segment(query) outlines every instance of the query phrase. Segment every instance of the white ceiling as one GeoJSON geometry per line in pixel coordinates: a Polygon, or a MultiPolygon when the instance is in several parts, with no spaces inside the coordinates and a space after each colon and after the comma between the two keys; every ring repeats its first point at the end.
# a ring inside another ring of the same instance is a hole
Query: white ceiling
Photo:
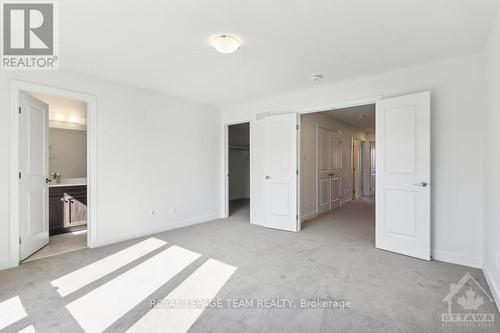
{"type": "Polygon", "coordinates": [[[498,0],[259,0],[244,1],[222,0],[201,1],[197,0],[137,1],[68,0],[60,2],[61,67],[132,85],[137,86],[204,103],[221,106],[309,88],[317,84],[326,84],[478,51],[482,48],[493,17],[500,4],[498,0]],[[209,39],[215,33],[234,33],[244,42],[238,53],[230,55],[219,54],[207,44],[209,39]],[[321,83],[311,83],[310,76],[316,73],[325,75],[321,83]]]}
{"type": "Polygon", "coordinates": [[[363,130],[367,132],[375,132],[375,104],[367,104],[369,105],[364,105],[352,107],[337,109],[331,111],[327,111],[326,114],[344,123],[356,128],[363,130]]]}

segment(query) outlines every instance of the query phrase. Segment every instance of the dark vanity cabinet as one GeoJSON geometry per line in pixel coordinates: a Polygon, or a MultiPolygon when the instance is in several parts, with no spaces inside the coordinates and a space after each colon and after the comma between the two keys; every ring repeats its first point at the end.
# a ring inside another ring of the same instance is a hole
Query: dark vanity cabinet
{"type": "Polygon", "coordinates": [[[55,186],[49,188],[49,234],[53,235],[73,231],[86,229],[87,219],[87,186],[83,185],[79,186],[55,186]]]}

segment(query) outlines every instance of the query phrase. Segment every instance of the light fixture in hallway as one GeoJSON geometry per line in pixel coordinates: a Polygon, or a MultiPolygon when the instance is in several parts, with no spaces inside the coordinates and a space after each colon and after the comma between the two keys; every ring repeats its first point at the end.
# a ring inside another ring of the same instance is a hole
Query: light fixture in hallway
{"type": "Polygon", "coordinates": [[[228,54],[236,52],[239,48],[240,48],[241,44],[240,40],[234,36],[227,34],[220,34],[222,35],[217,35],[211,38],[210,43],[217,51],[224,54],[228,54]]]}

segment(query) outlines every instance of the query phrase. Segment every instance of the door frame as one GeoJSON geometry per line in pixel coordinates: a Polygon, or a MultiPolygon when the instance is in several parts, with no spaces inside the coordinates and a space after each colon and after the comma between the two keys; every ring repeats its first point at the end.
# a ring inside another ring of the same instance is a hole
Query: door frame
{"type": "MultiPolygon", "coordinates": [[[[234,125],[248,123],[249,125],[249,144],[250,172],[249,187],[250,201],[252,197],[253,187],[252,178],[253,174],[252,151],[252,123],[251,119],[246,119],[237,121],[225,122],[223,125],[224,146],[223,155],[224,166],[223,181],[223,191],[222,218],[229,218],[229,143],[228,132],[229,126],[234,125]]],[[[250,217],[251,215],[251,203],[250,205],[250,217]]]]}
{"type": "MultiPolygon", "coordinates": [[[[228,171],[228,142],[227,138],[229,125],[244,123],[250,123],[250,156],[251,160],[250,167],[250,223],[260,225],[261,221],[252,220],[252,200],[255,184],[255,176],[254,178],[255,168],[252,160],[253,148],[252,150],[253,138],[253,127],[259,118],[283,113],[297,113],[297,122],[299,127],[297,135],[297,165],[299,173],[297,183],[297,214],[299,215],[298,228],[299,232],[304,221],[301,214],[301,178],[302,172],[301,161],[302,119],[302,115],[327,111],[335,109],[358,106],[375,103],[384,97],[380,95],[376,96],[366,97],[343,100],[333,104],[305,108],[293,109],[288,111],[280,110],[267,110],[261,113],[254,114],[230,121],[223,121],[221,130],[222,132],[222,140],[223,150],[221,153],[221,159],[223,164],[221,168],[221,176],[220,183],[222,187],[221,218],[227,218],[229,213],[228,196],[229,195],[227,171],[228,171]]],[[[341,198],[343,197],[343,193],[341,193],[341,198]]]]}
{"type": "MultiPolygon", "coordinates": [[[[373,104],[385,97],[379,95],[375,96],[340,101],[336,103],[317,107],[313,107],[294,110],[298,113],[300,122],[302,121],[302,116],[308,114],[330,111],[343,108],[360,106],[369,104],[373,104]]],[[[299,227],[298,229],[300,232],[302,223],[306,221],[301,215],[301,192],[302,174],[301,163],[302,124],[299,123],[298,138],[298,165],[299,175],[297,193],[298,201],[299,227]]],[[[318,174],[317,170],[318,166],[317,155],[318,146],[316,143],[316,161],[315,165],[316,173],[315,181],[316,191],[315,216],[318,216],[318,174]]],[[[341,193],[340,195],[341,207],[343,203],[342,199],[344,195],[342,185],[342,179],[344,175],[344,171],[342,167],[341,182],[341,193]]],[[[273,112],[269,112],[269,114],[273,114],[273,112]]],[[[343,135],[342,131],[338,131],[343,135]]],[[[317,134],[316,139],[317,141],[317,134]]]]}
{"type": "Polygon", "coordinates": [[[9,267],[15,267],[19,265],[20,261],[20,246],[19,242],[20,232],[19,207],[19,181],[18,177],[19,163],[19,123],[18,114],[20,92],[25,91],[42,94],[72,99],[86,102],[87,108],[87,231],[87,247],[94,248],[97,241],[97,224],[96,213],[97,209],[96,200],[96,186],[97,182],[96,173],[97,168],[96,164],[97,154],[96,150],[97,142],[96,134],[97,136],[96,118],[97,114],[96,105],[96,96],[88,94],[64,89],[42,84],[12,79],[11,82],[11,91],[10,102],[11,106],[10,115],[10,127],[9,198],[10,260],[9,267]]]}

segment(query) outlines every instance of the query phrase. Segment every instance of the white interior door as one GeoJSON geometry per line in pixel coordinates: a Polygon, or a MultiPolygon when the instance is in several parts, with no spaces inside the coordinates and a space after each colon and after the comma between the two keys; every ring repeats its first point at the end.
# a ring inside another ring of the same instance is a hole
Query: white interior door
{"type": "Polygon", "coordinates": [[[370,149],[368,141],[362,141],[361,144],[361,172],[362,175],[361,180],[362,186],[361,190],[362,196],[369,196],[369,192],[371,187],[370,176],[371,176],[370,163],[370,149]]]}
{"type": "Polygon", "coordinates": [[[332,148],[331,131],[318,127],[318,198],[318,215],[328,211],[332,208],[331,204],[332,200],[331,171],[332,167],[332,148]]]}
{"type": "Polygon", "coordinates": [[[370,182],[369,195],[375,195],[376,181],[376,157],[375,142],[371,141],[370,142],[370,182]]]}
{"type": "Polygon", "coordinates": [[[353,139],[352,147],[353,161],[352,160],[353,173],[352,177],[353,181],[353,198],[354,200],[358,200],[360,196],[361,183],[360,168],[360,158],[361,160],[360,151],[360,140],[356,138],[353,139]]]}
{"type": "Polygon", "coordinates": [[[331,169],[330,173],[331,177],[331,205],[332,209],[340,208],[341,204],[341,185],[342,163],[342,155],[341,134],[338,132],[334,132],[330,132],[331,150],[331,169]]]}
{"type": "Polygon", "coordinates": [[[382,100],[376,103],[376,124],[377,136],[376,145],[377,157],[376,166],[377,170],[376,177],[377,186],[376,191],[376,247],[395,252],[428,260],[430,259],[430,92],[424,92],[415,94],[382,100]]]}
{"type": "Polygon", "coordinates": [[[21,91],[20,97],[19,132],[19,168],[20,174],[19,185],[19,214],[21,243],[20,244],[20,260],[25,259],[49,242],[49,235],[48,186],[47,180],[48,172],[48,105],[41,101],[21,91]]]}
{"type": "Polygon", "coordinates": [[[266,161],[265,165],[266,175],[264,179],[265,183],[265,193],[264,226],[277,229],[292,231],[298,231],[297,191],[297,115],[294,113],[269,116],[265,118],[265,141],[266,161]]]}

